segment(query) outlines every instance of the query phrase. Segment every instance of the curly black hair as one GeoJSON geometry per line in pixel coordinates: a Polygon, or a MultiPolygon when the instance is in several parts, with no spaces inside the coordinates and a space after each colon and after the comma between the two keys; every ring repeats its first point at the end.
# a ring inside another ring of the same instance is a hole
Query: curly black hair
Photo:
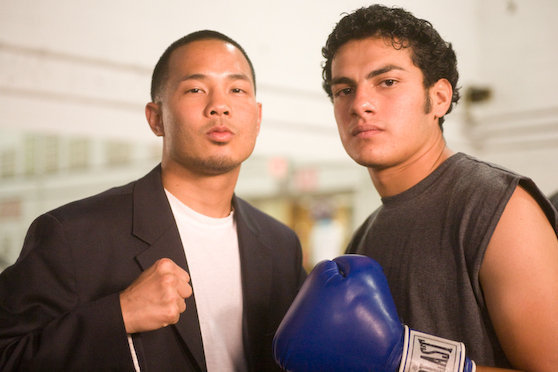
{"type": "Polygon", "coordinates": [[[556,209],[558,210],[558,191],[556,191],[556,192],[548,197],[551,202],[556,209]]]}
{"type": "MultiPolygon", "coordinates": [[[[392,8],[377,4],[367,7],[359,8],[350,14],[346,14],[337,24],[329,36],[325,45],[322,49],[322,54],[325,59],[322,68],[323,88],[332,100],[331,82],[331,69],[332,61],[340,47],[349,41],[363,39],[369,37],[380,37],[390,41],[395,49],[410,48],[412,61],[423,72],[423,83],[425,88],[429,88],[440,79],[444,78],[449,81],[453,89],[452,101],[447,113],[451,112],[453,105],[457,103],[460,97],[459,90],[457,86],[458,76],[456,56],[451,44],[443,40],[439,34],[428,21],[416,18],[413,14],[401,8],[392,8]]],[[[444,121],[443,116],[439,120],[440,127],[444,121]]]]}

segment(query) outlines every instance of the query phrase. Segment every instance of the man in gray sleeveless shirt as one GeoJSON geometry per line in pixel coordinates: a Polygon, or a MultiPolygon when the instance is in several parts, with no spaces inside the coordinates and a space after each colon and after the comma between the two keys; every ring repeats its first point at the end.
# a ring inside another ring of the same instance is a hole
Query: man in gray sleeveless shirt
{"type": "Polygon", "coordinates": [[[444,117],[458,100],[456,57],[451,45],[443,40],[429,22],[418,19],[405,10],[375,5],[357,10],[342,18],[331,33],[323,50],[325,61],[323,69],[324,88],[332,100],[341,140],[348,154],[359,164],[367,167],[373,183],[382,198],[382,206],[369,217],[354,235],[346,253],[366,254],[379,262],[384,270],[402,322],[417,330],[464,343],[469,357],[477,363],[477,371],[488,371],[492,367],[513,368],[531,371],[554,371],[558,365],[558,264],[557,215],[550,203],[530,179],[462,153],[455,153],[446,146],[442,129],[444,117]]]}

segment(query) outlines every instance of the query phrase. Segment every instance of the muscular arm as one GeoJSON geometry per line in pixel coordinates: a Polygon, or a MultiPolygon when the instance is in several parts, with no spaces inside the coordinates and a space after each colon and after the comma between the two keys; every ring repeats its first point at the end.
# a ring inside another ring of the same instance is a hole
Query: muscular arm
{"type": "MultiPolygon", "coordinates": [[[[558,241],[556,235],[544,213],[534,199],[522,188],[518,186],[508,203],[489,243],[480,272],[480,279],[489,312],[497,334],[506,355],[514,367],[528,371],[555,371],[558,364],[558,290],[558,241]]],[[[479,367],[478,372],[485,371],[479,367]]]]}

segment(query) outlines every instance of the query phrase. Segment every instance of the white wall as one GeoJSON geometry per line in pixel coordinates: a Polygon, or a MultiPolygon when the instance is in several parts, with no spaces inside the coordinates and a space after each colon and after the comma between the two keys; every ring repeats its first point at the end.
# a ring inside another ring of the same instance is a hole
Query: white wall
{"type": "MultiPolygon", "coordinates": [[[[195,1],[172,0],[150,1],[120,0],[109,1],[41,0],[33,1],[1,0],[0,8],[0,128],[25,128],[112,137],[133,137],[143,141],[154,141],[143,116],[143,105],[148,99],[149,80],[152,67],[166,46],[182,35],[201,28],[217,29],[238,40],[249,53],[256,67],[260,98],[264,107],[264,123],[256,154],[302,157],[305,161],[347,158],[338,140],[329,102],[321,89],[321,46],[342,12],[352,10],[368,3],[361,1],[299,1],[291,0],[279,2],[243,1],[195,1]]],[[[474,69],[475,52],[472,35],[461,30],[468,28],[474,14],[473,2],[429,0],[420,2],[402,1],[419,15],[430,18],[446,37],[455,41],[456,48],[462,52],[464,76],[474,69]],[[459,17],[447,17],[455,13],[459,17]]]]}
{"type": "Polygon", "coordinates": [[[558,190],[558,74],[556,68],[558,64],[558,49],[555,44],[555,39],[558,34],[558,2],[551,0],[515,0],[511,1],[488,1],[483,3],[478,12],[478,49],[479,69],[474,77],[477,84],[489,86],[493,91],[492,99],[471,109],[472,119],[466,127],[466,131],[477,152],[483,157],[529,176],[535,180],[543,191],[548,194],[558,190]]]}

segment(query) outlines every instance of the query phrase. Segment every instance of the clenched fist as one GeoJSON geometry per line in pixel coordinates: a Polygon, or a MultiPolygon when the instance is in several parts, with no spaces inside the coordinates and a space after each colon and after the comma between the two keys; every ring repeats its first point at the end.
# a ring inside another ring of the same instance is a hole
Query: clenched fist
{"type": "Polygon", "coordinates": [[[189,274],[168,258],[163,258],[156,262],[139,276],[133,283],[120,294],[120,303],[125,326],[127,333],[134,333],[155,330],[178,322],[181,313],[185,311],[186,307],[185,298],[192,296],[192,289],[189,283],[190,279],[189,274]]]}

